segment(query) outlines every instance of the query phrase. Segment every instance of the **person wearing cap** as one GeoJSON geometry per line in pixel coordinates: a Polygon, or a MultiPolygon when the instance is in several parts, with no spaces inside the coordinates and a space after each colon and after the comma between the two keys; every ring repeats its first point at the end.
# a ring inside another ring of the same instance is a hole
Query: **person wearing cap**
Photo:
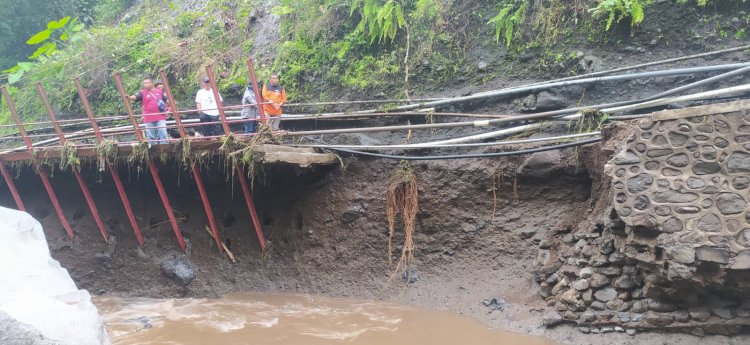
{"type": "MultiPolygon", "coordinates": [[[[214,122],[212,123],[201,126],[201,131],[203,136],[218,136],[222,134],[221,126],[219,123],[219,113],[216,100],[208,77],[205,77],[202,81],[202,87],[198,91],[195,98],[196,108],[199,113],[199,120],[201,123],[214,122]]],[[[219,94],[220,100],[224,100],[219,94]]]]}
{"type": "Polygon", "coordinates": [[[154,83],[151,79],[144,79],[142,85],[141,91],[134,95],[129,96],[130,101],[142,102],[142,109],[143,119],[146,129],[146,136],[149,143],[160,144],[165,144],[168,136],[166,126],[166,116],[165,111],[166,97],[164,93],[161,89],[155,88],[154,83]]]}
{"type": "Polygon", "coordinates": [[[154,84],[155,84],[155,88],[159,89],[163,91],[164,91],[164,86],[163,82],[159,79],[157,79],[154,84]]]}
{"type": "Polygon", "coordinates": [[[287,102],[285,89],[279,84],[279,76],[276,74],[272,74],[269,79],[269,83],[263,86],[262,93],[263,100],[265,104],[263,105],[264,113],[268,116],[268,120],[274,130],[278,130],[280,127],[280,123],[283,112],[282,105],[287,102]]]}
{"type": "Polygon", "coordinates": [[[244,133],[249,134],[255,132],[258,114],[257,105],[257,100],[255,92],[252,85],[248,85],[243,95],[242,102],[243,108],[241,112],[241,117],[245,120],[244,125],[244,133]]]}

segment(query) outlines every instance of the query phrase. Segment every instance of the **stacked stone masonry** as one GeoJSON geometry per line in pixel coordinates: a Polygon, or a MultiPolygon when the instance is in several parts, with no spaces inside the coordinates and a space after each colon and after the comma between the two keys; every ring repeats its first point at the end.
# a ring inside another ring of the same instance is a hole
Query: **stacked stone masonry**
{"type": "Polygon", "coordinates": [[[657,113],[632,125],[617,125],[610,129],[618,134],[609,136],[618,139],[604,146],[613,148],[604,152],[612,158],[592,168],[603,170],[610,183],[611,204],[598,214],[593,213],[576,229],[551,229],[538,240],[539,252],[535,265],[534,276],[548,307],[543,319],[546,326],[553,326],[562,323],[575,323],[583,333],[627,332],[631,334],[642,330],[681,331],[700,336],[707,334],[733,334],[750,330],[750,110],[750,100],[719,105],[704,106],[657,113]]]}
{"type": "Polygon", "coordinates": [[[689,272],[701,262],[717,264],[725,269],[744,270],[750,269],[750,205],[747,200],[750,189],[750,112],[740,111],[731,113],[656,121],[645,119],[639,122],[625,150],[616,155],[606,169],[613,176],[614,203],[616,211],[625,224],[643,231],[634,231],[633,239],[652,246],[654,250],[641,253],[643,259],[657,262],[670,261],[670,265],[685,265],[682,271],[689,272]]]}

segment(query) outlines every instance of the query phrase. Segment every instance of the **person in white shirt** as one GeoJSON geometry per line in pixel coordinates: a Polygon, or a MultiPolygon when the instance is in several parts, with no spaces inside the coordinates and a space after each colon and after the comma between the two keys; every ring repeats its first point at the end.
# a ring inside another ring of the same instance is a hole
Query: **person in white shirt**
{"type": "MultiPolygon", "coordinates": [[[[199,111],[199,119],[201,123],[210,123],[201,126],[201,134],[204,136],[220,136],[222,133],[222,127],[219,121],[219,113],[216,100],[210,84],[210,80],[207,77],[202,80],[202,88],[197,92],[195,101],[197,110],[199,111]]],[[[224,99],[219,95],[221,102],[224,99]]]]}

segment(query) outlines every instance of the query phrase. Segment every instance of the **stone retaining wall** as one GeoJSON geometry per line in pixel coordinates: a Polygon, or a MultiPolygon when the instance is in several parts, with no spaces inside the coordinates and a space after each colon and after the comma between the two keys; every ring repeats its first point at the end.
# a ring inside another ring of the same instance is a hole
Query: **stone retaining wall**
{"type": "Polygon", "coordinates": [[[750,206],[748,202],[748,190],[750,186],[750,113],[743,110],[723,114],[688,116],[662,116],[663,120],[655,121],[644,119],[639,122],[625,150],[616,155],[605,169],[613,178],[614,205],[618,215],[626,224],[634,229],[632,242],[642,247],[630,245],[630,255],[642,261],[669,262],[675,273],[686,279],[690,279],[699,263],[717,264],[723,269],[750,270],[750,206]],[[637,250],[648,246],[648,251],[637,250]]]}
{"type": "Polygon", "coordinates": [[[605,142],[600,149],[613,157],[607,163],[601,162],[587,168],[605,172],[594,179],[596,184],[611,178],[610,189],[593,198],[611,198],[611,204],[592,214],[576,229],[561,229],[541,241],[535,278],[549,307],[543,322],[550,327],[565,322],[576,323],[582,332],[626,331],[633,334],[638,330],[680,330],[696,334],[732,334],[748,329],[750,325],[750,127],[750,100],[654,113],[651,118],[605,130],[605,142]]]}

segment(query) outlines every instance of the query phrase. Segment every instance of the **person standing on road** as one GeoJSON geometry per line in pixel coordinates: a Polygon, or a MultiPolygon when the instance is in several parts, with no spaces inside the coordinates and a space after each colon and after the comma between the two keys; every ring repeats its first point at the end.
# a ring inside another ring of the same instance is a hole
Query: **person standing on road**
{"type": "Polygon", "coordinates": [[[242,101],[242,105],[245,106],[241,112],[242,118],[247,121],[244,123],[244,133],[249,134],[255,132],[258,114],[257,105],[257,100],[255,92],[251,84],[246,89],[243,95],[242,101]]]}
{"type": "MultiPolygon", "coordinates": [[[[218,136],[222,134],[221,126],[219,123],[219,111],[217,107],[217,103],[211,86],[209,78],[205,77],[202,81],[202,87],[198,91],[195,98],[196,108],[199,113],[199,120],[201,123],[214,122],[212,123],[201,126],[202,136],[218,136]]],[[[219,94],[220,100],[224,100],[219,94]]]]}
{"type": "Polygon", "coordinates": [[[134,95],[129,96],[130,101],[142,102],[142,107],[143,121],[146,127],[146,136],[149,143],[160,144],[165,144],[168,136],[166,126],[166,96],[162,90],[155,88],[154,83],[151,79],[144,79],[141,91],[134,95]]]}
{"type": "Polygon", "coordinates": [[[265,104],[263,106],[264,112],[267,116],[273,130],[277,130],[280,129],[280,123],[283,112],[282,105],[287,102],[285,89],[279,84],[279,76],[273,73],[270,77],[269,83],[263,86],[262,93],[263,100],[265,104]]]}

